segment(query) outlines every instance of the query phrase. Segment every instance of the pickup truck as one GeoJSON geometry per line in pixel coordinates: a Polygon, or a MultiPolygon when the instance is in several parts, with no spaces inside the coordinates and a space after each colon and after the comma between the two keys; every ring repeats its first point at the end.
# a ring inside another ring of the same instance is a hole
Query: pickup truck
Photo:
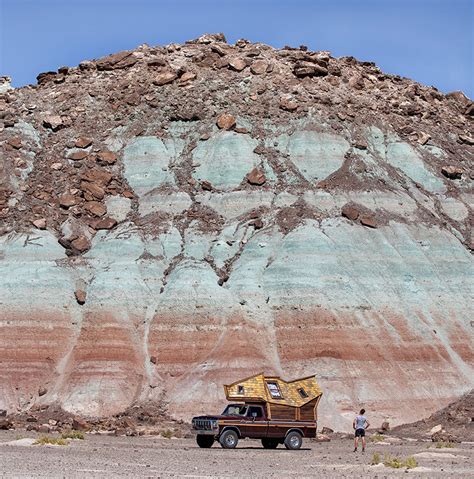
{"type": "Polygon", "coordinates": [[[227,406],[221,415],[209,416],[197,416],[192,419],[192,428],[196,436],[197,445],[202,448],[210,448],[217,440],[223,448],[232,449],[236,447],[240,439],[247,438],[260,439],[264,448],[269,449],[275,449],[280,444],[284,444],[287,449],[294,450],[301,449],[303,438],[315,438],[317,425],[316,420],[268,419],[265,404],[245,403],[235,403],[227,406]]]}

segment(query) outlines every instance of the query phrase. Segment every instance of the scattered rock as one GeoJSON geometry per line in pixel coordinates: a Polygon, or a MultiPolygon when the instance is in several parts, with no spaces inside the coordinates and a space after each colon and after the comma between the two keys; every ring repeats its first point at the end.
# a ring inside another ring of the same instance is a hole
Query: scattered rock
{"type": "Polygon", "coordinates": [[[0,418],[0,430],[8,430],[12,428],[13,426],[13,424],[9,419],[5,418],[0,418]]]}
{"type": "Polygon", "coordinates": [[[113,164],[117,161],[117,154],[111,151],[106,150],[104,151],[100,151],[97,155],[97,161],[104,164],[108,165],[112,165],[113,164]]]}
{"type": "Polygon", "coordinates": [[[382,424],[380,429],[385,432],[390,431],[390,425],[388,421],[384,421],[382,424]]]}
{"type": "Polygon", "coordinates": [[[301,61],[296,64],[293,71],[294,75],[300,78],[310,76],[308,77],[324,76],[328,75],[328,69],[320,65],[313,63],[305,61],[301,61]]]}
{"type": "Polygon", "coordinates": [[[75,143],[75,147],[78,148],[86,148],[92,145],[92,140],[88,138],[83,137],[79,137],[76,141],[75,143]]]}
{"type": "Polygon", "coordinates": [[[11,147],[15,149],[19,149],[22,147],[22,143],[21,138],[17,137],[12,137],[14,138],[9,138],[7,142],[11,147]]]}
{"type": "Polygon", "coordinates": [[[279,108],[283,110],[291,112],[296,110],[298,107],[298,103],[292,99],[287,97],[285,97],[280,99],[279,108]]]}
{"type": "Polygon", "coordinates": [[[348,83],[350,87],[356,90],[362,90],[366,87],[365,86],[364,80],[362,76],[357,74],[352,76],[351,76],[348,83]]]}
{"type": "Polygon", "coordinates": [[[458,137],[461,142],[462,143],[470,145],[474,145],[474,138],[470,136],[466,135],[459,135],[458,137]]]}
{"type": "Polygon", "coordinates": [[[430,430],[430,434],[432,435],[437,433],[441,431],[442,431],[443,428],[441,424],[439,424],[435,426],[430,430]]]}
{"type": "Polygon", "coordinates": [[[79,203],[81,201],[77,197],[71,194],[64,194],[59,197],[59,203],[61,207],[66,208],[66,209],[79,203]]]}
{"type": "Polygon", "coordinates": [[[418,132],[418,140],[417,140],[419,144],[424,145],[431,139],[431,136],[429,134],[422,132],[418,132]]]}
{"type": "Polygon", "coordinates": [[[460,179],[462,176],[463,171],[459,168],[455,166],[451,165],[440,168],[442,169],[441,170],[441,171],[444,176],[450,179],[460,179]]]}
{"type": "Polygon", "coordinates": [[[92,215],[95,216],[100,217],[105,215],[107,211],[106,207],[102,203],[95,201],[89,201],[85,203],[84,208],[87,211],[92,215]]]}
{"type": "Polygon", "coordinates": [[[75,430],[82,431],[86,431],[90,429],[89,425],[86,421],[79,418],[74,418],[72,422],[72,428],[75,430]]]}
{"type": "Polygon", "coordinates": [[[45,387],[39,387],[38,392],[38,396],[41,396],[39,397],[46,395],[48,391],[47,390],[45,387]]]}
{"type": "Polygon", "coordinates": [[[91,227],[95,229],[96,230],[109,230],[113,228],[117,225],[117,221],[114,219],[110,217],[105,217],[91,223],[91,227]]]}
{"type": "Polygon", "coordinates": [[[80,253],[84,252],[90,249],[91,244],[90,243],[89,239],[83,235],[82,235],[72,241],[71,243],[71,247],[76,251],[80,253]]]}
{"type": "Polygon", "coordinates": [[[264,224],[262,220],[259,218],[256,219],[250,223],[254,228],[258,230],[259,229],[263,228],[264,224]]]}
{"type": "Polygon", "coordinates": [[[32,223],[36,228],[42,230],[46,229],[47,223],[45,218],[38,218],[40,219],[33,220],[32,223]]]}
{"type": "Polygon", "coordinates": [[[452,434],[451,434],[444,430],[441,430],[436,432],[431,435],[431,439],[434,443],[435,442],[457,443],[460,442],[458,438],[452,434]]]}
{"type": "Polygon", "coordinates": [[[87,295],[86,291],[85,291],[81,289],[78,289],[74,292],[76,300],[79,305],[81,305],[85,304],[87,295]]]}
{"type": "Polygon", "coordinates": [[[249,184],[261,186],[262,185],[266,182],[266,177],[263,171],[258,168],[253,168],[251,172],[247,174],[247,180],[249,184]]]}
{"type": "Polygon", "coordinates": [[[54,131],[57,131],[65,126],[62,118],[58,115],[45,115],[43,118],[43,124],[45,127],[50,129],[54,131]]]}
{"type": "Polygon", "coordinates": [[[334,430],[328,427],[323,427],[321,431],[322,434],[325,435],[334,433],[334,430]]]}
{"type": "Polygon", "coordinates": [[[360,216],[360,221],[362,225],[372,228],[376,229],[378,225],[376,219],[372,216],[362,215],[364,216],[360,216]]]}
{"type": "Polygon", "coordinates": [[[73,161],[78,161],[83,160],[88,157],[88,153],[87,151],[79,150],[81,151],[76,151],[72,153],[67,158],[73,161]]]}
{"type": "Polygon", "coordinates": [[[102,58],[96,61],[95,64],[97,70],[112,70],[119,69],[128,68],[132,66],[138,61],[138,57],[133,54],[133,52],[126,51],[122,51],[102,58]]]}
{"type": "Polygon", "coordinates": [[[62,169],[63,168],[63,164],[58,162],[54,162],[56,163],[51,164],[50,168],[56,171],[58,171],[62,169]]]}
{"type": "Polygon", "coordinates": [[[204,190],[208,191],[212,191],[213,189],[212,185],[209,181],[205,180],[201,181],[201,188],[204,190]]]}
{"type": "Polygon", "coordinates": [[[217,125],[220,129],[229,130],[235,126],[236,122],[236,120],[234,116],[228,113],[222,113],[222,114],[218,116],[216,123],[217,125]]]}
{"type": "Polygon", "coordinates": [[[51,432],[51,426],[48,424],[40,424],[42,425],[38,426],[37,431],[40,433],[46,434],[51,432]]]}
{"type": "Polygon", "coordinates": [[[315,439],[316,442],[330,442],[331,440],[329,436],[324,434],[317,434],[317,437],[315,439]]]}
{"type": "Polygon", "coordinates": [[[87,193],[91,196],[94,198],[90,198],[87,199],[91,199],[95,198],[96,199],[100,200],[104,198],[105,194],[105,192],[103,188],[97,184],[86,181],[82,181],[80,186],[82,191],[87,193]]]}
{"type": "Polygon", "coordinates": [[[7,415],[7,410],[3,409],[0,409],[0,418],[2,417],[6,417],[7,415]]]}

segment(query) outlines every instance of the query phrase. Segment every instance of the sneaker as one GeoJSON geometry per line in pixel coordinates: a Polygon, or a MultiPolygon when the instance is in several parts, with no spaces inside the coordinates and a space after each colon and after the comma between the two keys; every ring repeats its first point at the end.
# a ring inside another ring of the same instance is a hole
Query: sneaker
{"type": "Polygon", "coordinates": [[[357,452],[357,447],[356,449],[355,447],[353,452],[357,452]]]}
{"type": "Polygon", "coordinates": [[[362,451],[362,453],[365,453],[365,448],[363,448],[362,451]]]}

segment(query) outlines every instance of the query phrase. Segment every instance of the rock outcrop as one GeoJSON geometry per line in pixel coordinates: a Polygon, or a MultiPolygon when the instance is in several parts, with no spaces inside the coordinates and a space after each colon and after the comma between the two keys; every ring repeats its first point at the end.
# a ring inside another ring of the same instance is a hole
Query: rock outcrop
{"type": "Polygon", "coordinates": [[[319,413],[327,425],[340,430],[349,426],[353,411],[364,404],[376,424],[388,417],[393,425],[426,416],[473,387],[472,258],[473,102],[458,92],[448,95],[401,77],[385,74],[371,63],[288,47],[279,50],[242,40],[230,46],[221,35],[207,35],[183,45],[147,46],[38,76],[38,85],[9,90],[4,79],[0,97],[0,407],[14,412],[53,403],[72,413],[87,416],[113,415],[135,404],[157,401],[169,402],[169,413],[182,418],[223,407],[222,383],[263,370],[290,378],[315,373],[325,392],[319,413]]]}

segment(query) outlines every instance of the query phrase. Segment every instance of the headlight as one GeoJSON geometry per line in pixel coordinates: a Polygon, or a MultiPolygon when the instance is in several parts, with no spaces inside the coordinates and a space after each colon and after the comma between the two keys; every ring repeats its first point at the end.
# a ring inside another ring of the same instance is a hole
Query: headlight
{"type": "Polygon", "coordinates": [[[214,429],[218,429],[218,420],[211,420],[211,428],[214,429]]]}

